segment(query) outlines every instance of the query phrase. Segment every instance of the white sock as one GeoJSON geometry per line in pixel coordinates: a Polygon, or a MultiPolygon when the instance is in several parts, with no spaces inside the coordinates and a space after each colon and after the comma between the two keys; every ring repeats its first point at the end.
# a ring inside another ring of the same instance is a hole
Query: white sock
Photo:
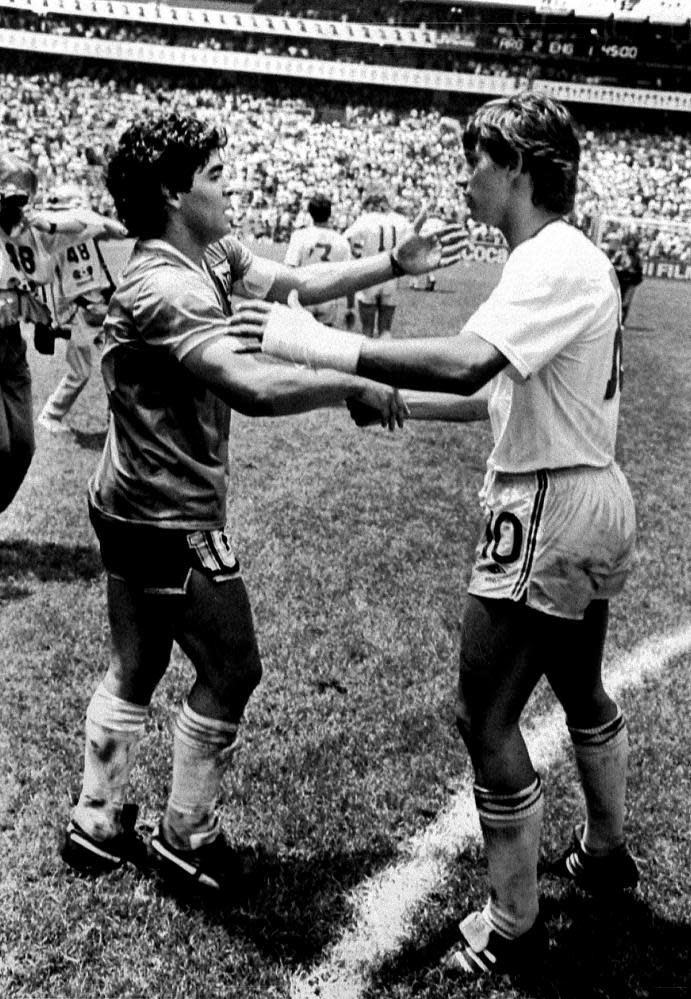
{"type": "Polygon", "coordinates": [[[173,772],[172,787],[164,819],[164,833],[171,845],[179,849],[196,849],[213,841],[221,830],[216,807],[223,777],[229,765],[236,746],[238,724],[198,715],[185,700],[176,718],[174,729],[173,772]]]}
{"type": "Polygon", "coordinates": [[[73,818],[87,834],[98,840],[105,840],[121,832],[120,818],[127,784],[135,759],[137,746],[144,732],[148,708],[118,698],[100,684],[96,690],[87,709],[85,729],[86,733],[83,784],[79,800],[73,812],[73,818]]]}
{"type": "Polygon", "coordinates": [[[604,855],[624,842],[625,797],[628,755],[628,739],[626,722],[620,710],[612,720],[592,729],[577,729],[569,726],[569,732],[573,743],[575,756],[586,805],[586,823],[582,843],[585,851],[594,855],[604,855]]]}
{"type": "Polygon", "coordinates": [[[492,929],[507,938],[515,938],[529,930],[536,920],[539,909],[537,882],[537,866],[544,801],[540,777],[536,774],[534,780],[525,788],[512,794],[499,794],[476,785],[474,790],[487,856],[491,895],[482,914],[492,929]]]}

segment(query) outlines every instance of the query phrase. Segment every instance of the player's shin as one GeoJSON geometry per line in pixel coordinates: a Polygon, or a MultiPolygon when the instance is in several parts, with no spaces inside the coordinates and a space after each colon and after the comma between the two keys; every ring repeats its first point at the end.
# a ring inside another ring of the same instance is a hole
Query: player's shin
{"type": "Polygon", "coordinates": [[[603,725],[590,729],[569,728],[586,805],[586,824],[583,836],[583,846],[586,851],[594,855],[607,853],[624,843],[624,821],[627,766],[629,749],[626,721],[619,709],[615,717],[603,725]]]}
{"type": "Polygon", "coordinates": [[[164,835],[169,844],[177,849],[197,849],[213,841],[220,831],[217,807],[223,777],[229,765],[236,746],[237,724],[202,716],[189,707],[185,700],[175,721],[174,737],[172,786],[163,824],[164,835]]]}
{"type": "Polygon", "coordinates": [[[499,794],[475,785],[475,798],[487,855],[491,894],[483,913],[485,919],[494,931],[507,938],[515,938],[528,931],[534,923],[538,914],[537,866],[544,801],[540,778],[537,774],[528,786],[513,794],[499,794]]]}
{"type": "Polygon", "coordinates": [[[148,707],[131,703],[114,696],[101,684],[94,693],[86,714],[86,736],[83,785],[79,800],[73,812],[73,820],[93,839],[102,841],[116,836],[122,831],[121,818],[127,784],[135,761],[137,747],[144,733],[148,707]]]}

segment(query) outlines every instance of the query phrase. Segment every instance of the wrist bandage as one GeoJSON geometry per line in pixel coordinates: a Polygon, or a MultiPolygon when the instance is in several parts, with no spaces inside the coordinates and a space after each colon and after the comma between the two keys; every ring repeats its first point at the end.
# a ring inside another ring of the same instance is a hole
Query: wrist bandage
{"type": "Polygon", "coordinates": [[[363,336],[323,326],[303,309],[295,309],[276,303],[272,307],[263,335],[262,352],[274,357],[313,368],[328,368],[351,374],[356,372],[363,336]]]}

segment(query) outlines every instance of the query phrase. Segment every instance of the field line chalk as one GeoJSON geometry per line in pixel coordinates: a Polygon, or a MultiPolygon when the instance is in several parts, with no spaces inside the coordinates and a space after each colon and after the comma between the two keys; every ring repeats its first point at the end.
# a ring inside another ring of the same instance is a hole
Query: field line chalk
{"type": "MultiPolygon", "coordinates": [[[[371,971],[399,949],[408,936],[415,910],[446,878],[450,865],[459,852],[472,843],[480,843],[480,831],[473,799],[472,785],[469,779],[456,794],[451,802],[425,830],[409,840],[401,849],[404,857],[401,862],[366,880],[352,892],[352,924],[329,950],[323,962],[309,971],[297,971],[290,980],[290,999],[360,999],[367,985],[371,971]]],[[[606,667],[606,687],[614,695],[641,684],[645,677],[660,672],[668,662],[691,650],[691,622],[673,631],[646,639],[627,654],[619,656],[606,667]]],[[[524,733],[536,768],[548,768],[563,756],[567,741],[567,732],[561,709],[555,708],[525,728],[524,733]]]]}

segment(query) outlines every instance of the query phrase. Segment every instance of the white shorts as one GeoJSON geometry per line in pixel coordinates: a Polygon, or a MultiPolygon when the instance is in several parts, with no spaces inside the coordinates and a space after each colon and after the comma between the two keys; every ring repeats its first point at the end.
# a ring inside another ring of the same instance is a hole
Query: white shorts
{"type": "Polygon", "coordinates": [[[316,305],[308,306],[307,309],[314,317],[319,322],[325,325],[332,326],[336,326],[338,318],[338,301],[330,301],[316,305]]]}
{"type": "Polygon", "coordinates": [[[372,286],[366,289],[361,290],[356,293],[356,300],[362,304],[379,306],[383,305],[396,306],[399,299],[399,281],[396,277],[382,284],[372,286]]]}
{"type": "Polygon", "coordinates": [[[484,501],[488,517],[483,536],[478,544],[468,592],[479,597],[513,600],[550,615],[579,620],[593,599],[608,599],[621,591],[634,562],[636,525],[633,499],[624,475],[616,464],[603,469],[583,467],[518,474],[497,473],[489,476],[485,486],[484,501]]]}

